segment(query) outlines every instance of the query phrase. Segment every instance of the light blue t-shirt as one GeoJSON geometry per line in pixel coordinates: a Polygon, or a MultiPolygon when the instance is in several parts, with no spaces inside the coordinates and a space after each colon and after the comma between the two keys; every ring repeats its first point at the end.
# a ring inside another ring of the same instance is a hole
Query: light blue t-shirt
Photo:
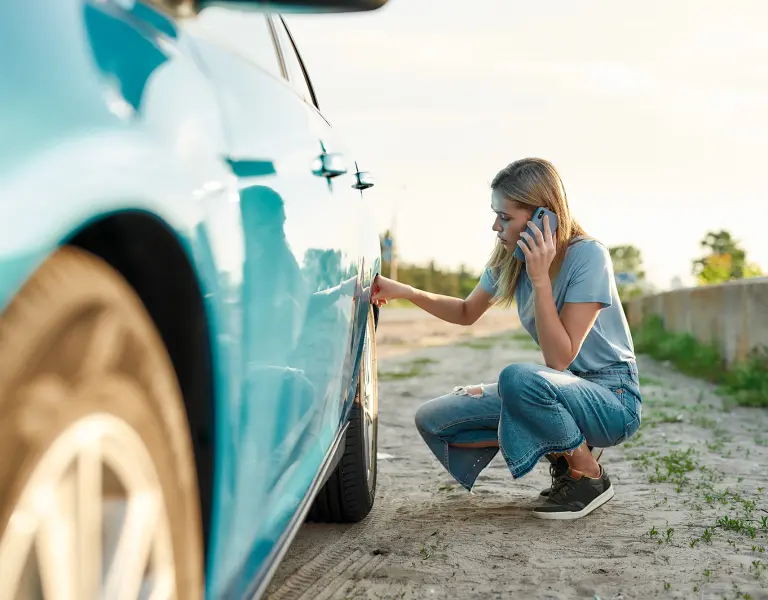
{"type": "MultiPolygon", "coordinates": [[[[565,303],[599,302],[603,305],[593,326],[585,339],[578,355],[568,368],[575,372],[596,371],[615,363],[633,361],[635,357],[630,330],[618,295],[611,258],[608,249],[596,240],[577,238],[569,247],[560,270],[553,283],[553,293],[558,314],[565,303]]],[[[524,268],[515,293],[515,298],[521,323],[538,345],[538,336],[536,331],[532,285],[524,268]]],[[[496,278],[487,267],[481,276],[480,285],[488,292],[496,296],[497,291],[496,278]]]]}

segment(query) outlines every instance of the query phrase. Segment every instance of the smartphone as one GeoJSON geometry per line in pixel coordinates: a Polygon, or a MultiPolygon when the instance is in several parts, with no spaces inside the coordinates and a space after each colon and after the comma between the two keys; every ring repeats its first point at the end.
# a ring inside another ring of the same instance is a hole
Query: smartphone
{"type": "MultiPolygon", "coordinates": [[[[544,207],[537,207],[534,212],[531,220],[543,233],[544,229],[543,220],[544,216],[549,216],[549,227],[552,234],[554,235],[558,224],[558,219],[556,214],[550,210],[544,207]]],[[[522,249],[518,246],[517,246],[514,253],[514,257],[523,262],[525,262],[525,256],[522,249]]],[[[534,234],[529,224],[526,229],[527,233],[533,236],[534,234]]]]}

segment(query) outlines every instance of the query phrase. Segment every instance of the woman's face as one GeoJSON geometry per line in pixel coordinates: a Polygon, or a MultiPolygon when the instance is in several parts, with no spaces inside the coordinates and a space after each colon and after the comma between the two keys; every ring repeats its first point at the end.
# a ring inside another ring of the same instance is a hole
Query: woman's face
{"type": "Polygon", "coordinates": [[[495,218],[492,229],[497,233],[497,237],[501,242],[510,252],[514,252],[521,233],[525,230],[535,207],[522,204],[508,199],[496,190],[493,190],[491,198],[491,207],[495,214],[495,218]]]}

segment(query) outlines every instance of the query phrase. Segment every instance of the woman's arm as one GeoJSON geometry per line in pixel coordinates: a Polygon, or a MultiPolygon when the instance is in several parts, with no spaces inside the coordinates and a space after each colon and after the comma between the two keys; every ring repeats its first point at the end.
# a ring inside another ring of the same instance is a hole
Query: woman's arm
{"type": "Polygon", "coordinates": [[[558,314],[552,291],[551,283],[548,279],[534,286],[534,307],[536,327],[540,346],[547,366],[558,371],[563,371],[571,364],[578,354],[585,339],[594,324],[603,305],[598,302],[565,303],[560,314],[558,314]]]}
{"type": "Polygon", "coordinates": [[[493,296],[479,284],[474,289],[466,299],[456,298],[428,292],[379,276],[374,283],[374,293],[371,301],[377,304],[385,303],[389,300],[398,299],[406,299],[425,311],[442,320],[450,323],[467,326],[475,323],[493,304],[493,296]]]}
{"type": "Polygon", "coordinates": [[[493,304],[493,297],[478,284],[466,299],[455,298],[423,291],[413,288],[412,296],[408,299],[417,306],[436,317],[450,323],[467,326],[474,324],[493,304]]]}

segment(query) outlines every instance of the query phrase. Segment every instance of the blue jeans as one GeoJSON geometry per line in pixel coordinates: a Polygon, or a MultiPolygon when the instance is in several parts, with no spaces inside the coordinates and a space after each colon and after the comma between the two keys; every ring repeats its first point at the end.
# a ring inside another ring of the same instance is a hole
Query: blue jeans
{"type": "Polygon", "coordinates": [[[639,429],[641,417],[641,398],[636,362],[614,364],[595,372],[574,373],[570,371],[559,371],[537,364],[512,364],[501,371],[498,384],[484,385],[481,392],[470,394],[466,388],[455,388],[453,393],[428,401],[418,409],[415,419],[417,429],[431,450],[453,477],[467,489],[471,490],[479,473],[487,466],[500,449],[513,477],[519,478],[527,474],[545,454],[572,452],[586,440],[589,445],[602,448],[617,445],[630,438],[639,429]],[[498,447],[475,448],[457,447],[451,444],[498,442],[498,447]]]}

